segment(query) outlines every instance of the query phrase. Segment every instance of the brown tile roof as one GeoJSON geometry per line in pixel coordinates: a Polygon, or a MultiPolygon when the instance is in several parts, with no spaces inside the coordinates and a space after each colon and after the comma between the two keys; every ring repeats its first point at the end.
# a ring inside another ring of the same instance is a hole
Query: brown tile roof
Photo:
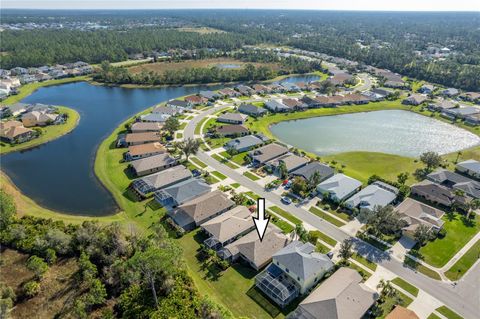
{"type": "Polygon", "coordinates": [[[159,131],[163,128],[163,124],[158,122],[136,122],[131,125],[131,130],[133,133],[138,132],[142,132],[150,131],[154,132],[155,131],[159,131]]]}
{"type": "Polygon", "coordinates": [[[387,319],[419,319],[419,318],[414,311],[410,310],[399,305],[396,305],[393,311],[392,311],[384,318],[387,319]]]}
{"type": "Polygon", "coordinates": [[[143,143],[150,142],[159,141],[161,137],[159,132],[144,132],[142,133],[130,133],[126,135],[126,142],[129,143],[143,143]]]}
{"type": "Polygon", "coordinates": [[[196,95],[193,95],[185,97],[185,101],[195,104],[199,104],[206,103],[207,101],[207,99],[196,95]]]}
{"type": "Polygon", "coordinates": [[[219,216],[216,217],[202,224],[201,227],[207,231],[218,240],[223,243],[245,232],[253,227],[252,215],[248,208],[244,206],[237,206],[219,216]]]}
{"type": "Polygon", "coordinates": [[[152,142],[154,143],[149,143],[137,145],[130,146],[128,147],[128,151],[131,156],[139,156],[144,154],[157,153],[165,153],[166,151],[165,147],[160,143],[158,142],[152,142]]]}
{"type": "Polygon", "coordinates": [[[0,125],[0,136],[10,139],[14,139],[18,136],[25,133],[32,132],[32,130],[24,127],[22,123],[18,121],[8,121],[6,122],[1,122],[0,125]]]}

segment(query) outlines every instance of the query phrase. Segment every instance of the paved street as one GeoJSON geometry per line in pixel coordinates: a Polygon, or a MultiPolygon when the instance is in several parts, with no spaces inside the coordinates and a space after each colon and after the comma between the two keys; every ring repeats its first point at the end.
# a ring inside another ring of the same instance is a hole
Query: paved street
{"type": "MultiPolygon", "coordinates": [[[[472,301],[464,296],[478,296],[479,285],[465,284],[454,287],[450,284],[437,281],[429,278],[408,268],[403,266],[402,262],[390,257],[389,253],[380,250],[354,237],[355,248],[358,253],[377,263],[382,266],[428,293],[442,302],[450,308],[468,319],[478,318],[478,313],[480,313],[480,300],[472,301]]],[[[298,218],[307,223],[340,242],[350,237],[350,235],[329,223],[318,217],[293,204],[288,206],[283,204],[280,199],[280,196],[272,192],[266,192],[262,186],[246,177],[234,170],[220,163],[202,151],[199,151],[196,156],[202,161],[216,170],[261,196],[271,203],[287,211],[298,218]]],[[[185,138],[194,137],[194,130],[197,124],[205,117],[216,112],[225,107],[225,105],[209,109],[192,119],[185,129],[184,134],[185,138]]],[[[467,275],[477,278],[472,281],[478,283],[479,267],[475,267],[475,270],[467,275]]]]}

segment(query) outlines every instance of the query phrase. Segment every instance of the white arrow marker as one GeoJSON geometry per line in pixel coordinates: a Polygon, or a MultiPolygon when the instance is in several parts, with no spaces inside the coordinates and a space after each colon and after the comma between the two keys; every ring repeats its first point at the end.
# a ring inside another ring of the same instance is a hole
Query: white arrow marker
{"type": "Polygon", "coordinates": [[[265,215],[265,199],[260,197],[257,201],[257,208],[258,216],[257,218],[253,217],[252,217],[259,237],[261,242],[262,241],[267,227],[270,219],[270,217],[266,218],[265,215]]]}

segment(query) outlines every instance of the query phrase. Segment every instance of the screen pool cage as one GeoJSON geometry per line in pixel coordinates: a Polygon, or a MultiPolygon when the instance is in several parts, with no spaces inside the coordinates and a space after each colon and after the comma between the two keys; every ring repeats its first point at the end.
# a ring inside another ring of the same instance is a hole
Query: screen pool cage
{"type": "Polygon", "coordinates": [[[299,295],[299,288],[297,284],[279,268],[275,264],[270,264],[263,272],[256,276],[255,283],[256,281],[256,287],[258,288],[276,303],[283,308],[299,295]]]}

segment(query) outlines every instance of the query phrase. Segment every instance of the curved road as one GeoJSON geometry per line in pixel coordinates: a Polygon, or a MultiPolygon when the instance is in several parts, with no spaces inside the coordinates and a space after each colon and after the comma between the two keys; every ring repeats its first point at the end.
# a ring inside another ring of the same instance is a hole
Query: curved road
{"type": "MultiPolygon", "coordinates": [[[[406,267],[399,261],[390,257],[389,253],[380,250],[363,241],[353,237],[355,244],[355,250],[361,255],[382,266],[428,293],[467,319],[472,319],[477,318],[480,311],[480,300],[478,296],[479,287],[475,285],[468,285],[465,291],[460,292],[458,288],[454,287],[450,284],[434,280],[411,269],[406,267]]],[[[301,220],[311,225],[339,242],[351,236],[331,224],[299,207],[292,205],[284,205],[281,201],[279,195],[265,191],[263,187],[236,171],[220,163],[204,152],[200,150],[196,156],[206,164],[263,197],[271,203],[287,211],[301,220]]],[[[213,114],[226,106],[224,105],[209,109],[194,117],[187,125],[184,131],[185,138],[193,138],[195,128],[200,121],[207,116],[213,114]]]]}

